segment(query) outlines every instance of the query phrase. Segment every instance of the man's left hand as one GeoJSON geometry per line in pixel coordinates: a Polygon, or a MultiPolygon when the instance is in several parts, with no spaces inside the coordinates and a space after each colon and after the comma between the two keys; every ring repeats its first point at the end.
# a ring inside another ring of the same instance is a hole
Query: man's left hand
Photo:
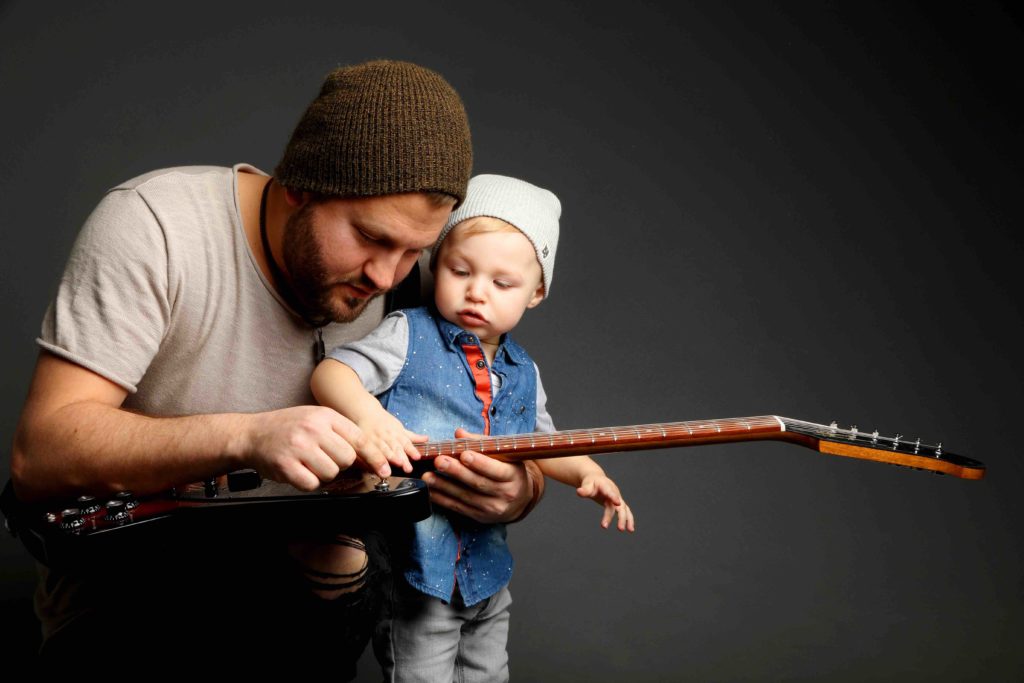
{"type": "MultiPolygon", "coordinates": [[[[441,478],[432,472],[425,473],[422,479],[430,486],[431,502],[482,523],[500,523],[514,521],[521,517],[533,498],[534,486],[523,463],[505,463],[473,451],[465,451],[457,458],[438,456],[435,461],[435,468],[447,476],[441,478]]],[[[481,438],[460,428],[455,434],[456,438],[481,438]]]]}

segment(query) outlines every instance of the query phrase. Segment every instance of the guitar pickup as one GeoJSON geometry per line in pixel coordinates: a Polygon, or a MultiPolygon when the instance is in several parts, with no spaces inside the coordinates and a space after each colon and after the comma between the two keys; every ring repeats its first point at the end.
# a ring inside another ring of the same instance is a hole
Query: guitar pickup
{"type": "Polygon", "coordinates": [[[227,486],[229,491],[234,492],[246,491],[256,489],[262,485],[262,478],[255,469],[244,469],[231,472],[227,474],[227,486]]]}

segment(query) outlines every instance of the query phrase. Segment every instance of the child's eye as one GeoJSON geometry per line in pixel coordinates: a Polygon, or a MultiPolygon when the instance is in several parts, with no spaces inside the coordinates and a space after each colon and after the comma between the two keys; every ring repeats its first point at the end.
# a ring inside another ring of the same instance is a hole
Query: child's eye
{"type": "Polygon", "coordinates": [[[369,234],[360,229],[358,231],[363,240],[370,242],[380,242],[379,238],[369,234]]]}
{"type": "Polygon", "coordinates": [[[499,280],[494,281],[495,286],[501,289],[507,289],[513,287],[513,285],[511,282],[499,280]]]}
{"type": "Polygon", "coordinates": [[[465,277],[469,275],[468,271],[458,268],[450,268],[453,275],[457,277],[465,277]]]}

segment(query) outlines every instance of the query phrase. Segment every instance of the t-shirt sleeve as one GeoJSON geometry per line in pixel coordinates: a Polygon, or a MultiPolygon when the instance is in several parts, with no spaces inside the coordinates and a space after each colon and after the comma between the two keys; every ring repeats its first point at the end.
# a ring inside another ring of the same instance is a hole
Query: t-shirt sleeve
{"type": "Polygon", "coordinates": [[[546,403],[547,397],[540,378],[539,368],[535,364],[536,376],[536,416],[535,431],[547,433],[554,432],[555,428],[551,417],[547,410],[546,403]]]}
{"type": "Polygon", "coordinates": [[[166,241],[161,227],[145,202],[135,191],[122,189],[109,192],[88,218],[73,247],[55,297],[46,311],[38,344],[47,351],[91,370],[133,392],[155,356],[168,325],[171,307],[168,294],[168,265],[166,241]]]}
{"type": "Polygon", "coordinates": [[[342,345],[331,350],[327,356],[345,364],[355,372],[366,390],[373,395],[379,395],[391,387],[403,368],[408,350],[409,326],[406,316],[399,310],[386,316],[376,328],[361,340],[342,345]]]}

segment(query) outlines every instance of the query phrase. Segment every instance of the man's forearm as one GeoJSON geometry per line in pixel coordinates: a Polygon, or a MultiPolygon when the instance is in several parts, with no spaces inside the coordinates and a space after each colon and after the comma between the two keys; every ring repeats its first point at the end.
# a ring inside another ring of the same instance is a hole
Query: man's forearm
{"type": "Polygon", "coordinates": [[[231,413],[173,417],[150,417],[120,409],[127,392],[123,388],[76,364],[43,352],[40,357],[15,438],[12,461],[12,474],[19,496],[28,499],[72,493],[102,493],[126,489],[142,494],[224,473],[242,467],[253,467],[264,476],[307,491],[333,479],[359,457],[374,473],[388,466],[380,450],[366,445],[359,428],[332,409],[316,406],[299,406],[260,413],[231,413]]]}
{"type": "Polygon", "coordinates": [[[24,415],[15,438],[12,462],[12,474],[19,497],[27,499],[79,493],[99,494],[128,489],[141,494],[153,492],[186,482],[197,481],[238,468],[244,460],[241,439],[248,415],[227,414],[158,418],[136,414],[94,401],[82,401],[63,406],[44,415],[30,414],[24,415]]]}

